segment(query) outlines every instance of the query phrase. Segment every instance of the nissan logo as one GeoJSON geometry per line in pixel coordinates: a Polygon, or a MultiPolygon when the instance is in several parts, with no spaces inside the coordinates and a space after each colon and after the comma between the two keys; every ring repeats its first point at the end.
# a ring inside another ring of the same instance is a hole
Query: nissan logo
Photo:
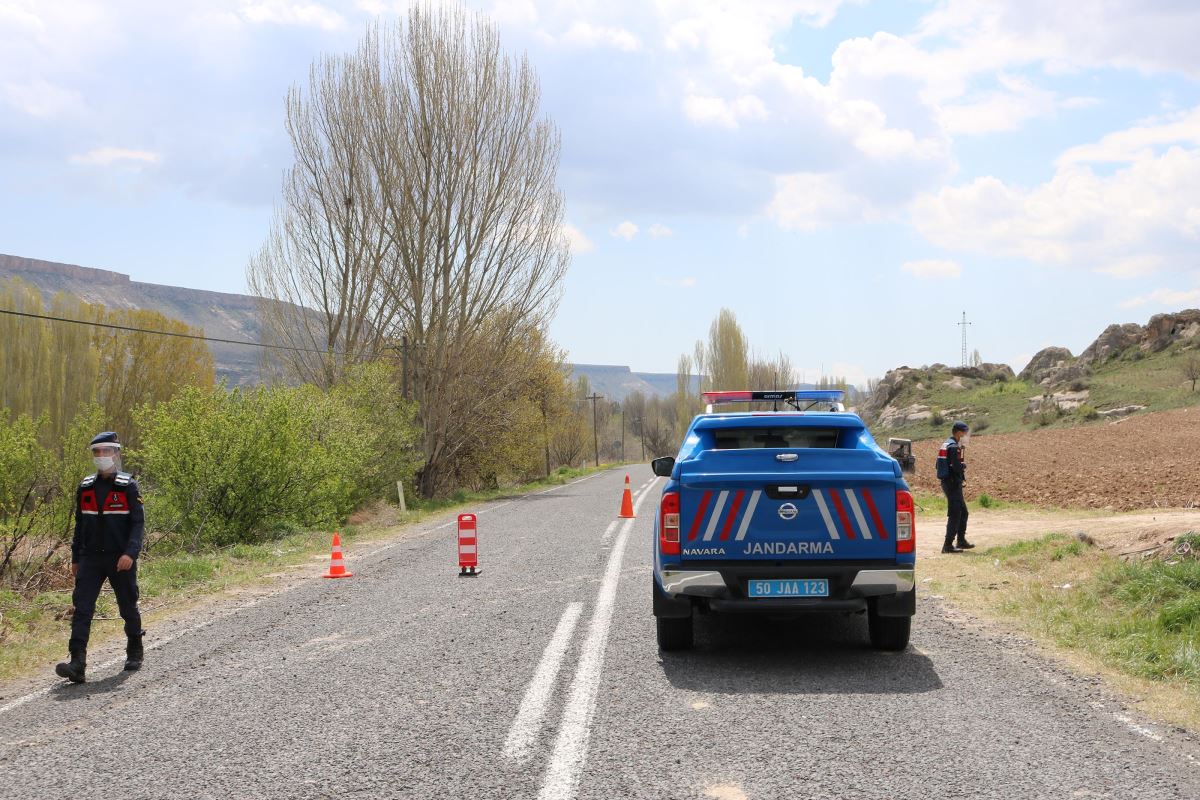
{"type": "Polygon", "coordinates": [[[798,509],[793,503],[784,503],[779,507],[778,512],[779,515],[783,520],[788,521],[795,519],[798,514],[798,509]]]}

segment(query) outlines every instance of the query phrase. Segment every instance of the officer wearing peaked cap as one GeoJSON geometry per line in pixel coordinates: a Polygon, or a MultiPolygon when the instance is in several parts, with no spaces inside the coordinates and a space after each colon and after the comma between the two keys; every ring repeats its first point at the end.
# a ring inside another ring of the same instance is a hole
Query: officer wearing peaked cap
{"type": "Polygon", "coordinates": [[[964,451],[969,440],[969,427],[964,421],[955,421],[952,426],[951,438],[944,443],[937,458],[936,471],[948,504],[948,518],[944,543],[941,553],[956,553],[975,547],[964,538],[969,514],[963,491],[965,480],[966,466],[964,451]]]}
{"type": "Polygon", "coordinates": [[[143,662],[142,628],[138,604],[139,592],[136,579],[137,559],[141,551],[144,531],[144,513],[138,485],[131,475],[119,470],[121,445],[115,432],[102,432],[89,443],[97,472],[83,479],[77,490],[75,504],[75,526],[72,544],[72,572],[75,578],[73,597],[74,610],[69,645],[70,661],[56,665],[56,674],[77,684],[85,680],[86,652],[96,601],[106,579],[115,593],[127,638],[125,670],[138,670],[143,662]]]}

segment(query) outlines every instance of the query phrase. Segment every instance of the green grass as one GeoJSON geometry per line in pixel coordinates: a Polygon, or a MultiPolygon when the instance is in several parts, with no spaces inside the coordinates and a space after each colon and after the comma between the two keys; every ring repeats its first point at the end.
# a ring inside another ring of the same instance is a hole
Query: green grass
{"type": "MultiPolygon", "coordinates": [[[[1160,352],[1147,355],[1135,348],[1093,368],[1092,374],[1081,379],[1090,393],[1082,408],[1059,415],[1026,416],[1029,398],[1041,395],[1045,389],[1019,380],[989,382],[963,378],[964,389],[953,389],[946,385],[947,374],[921,372],[919,378],[925,389],[915,389],[916,380],[892,402],[899,406],[924,405],[946,418],[941,425],[928,421],[893,429],[872,428],[877,441],[884,442],[889,436],[917,440],[944,436],[950,416],[946,411],[967,408],[973,422],[987,419],[987,428],[976,435],[1025,431],[1043,427],[1070,427],[1089,424],[1105,424],[1098,411],[1131,405],[1143,405],[1153,411],[1200,405],[1200,391],[1193,392],[1182,371],[1184,360],[1198,352],[1177,343],[1160,352]]],[[[1059,390],[1072,390],[1069,385],[1059,390]]]]}
{"type": "Polygon", "coordinates": [[[1166,557],[1127,562],[1068,536],[1057,533],[962,555],[945,568],[957,573],[941,575],[934,583],[936,591],[946,591],[955,599],[978,604],[1013,621],[1028,632],[1066,650],[1081,652],[1124,675],[1177,686],[1185,690],[1178,702],[1189,704],[1185,716],[1192,721],[1200,720],[1200,535],[1190,534],[1175,541],[1175,551],[1166,557]]]}
{"type": "MultiPolygon", "coordinates": [[[[297,531],[263,544],[241,544],[215,551],[196,553],[167,553],[151,551],[139,558],[138,573],[142,613],[148,627],[158,627],[164,618],[184,612],[188,604],[200,597],[264,580],[270,573],[311,563],[314,556],[329,553],[330,531],[297,531]]],[[[32,671],[65,654],[72,594],[68,588],[28,595],[0,587],[0,681],[11,679],[32,671]]],[[[559,469],[547,478],[519,486],[503,487],[481,492],[460,492],[445,500],[410,502],[408,514],[396,514],[393,522],[407,526],[434,514],[462,506],[530,492],[562,484],[617,465],[607,463],[599,468],[559,469]]],[[[98,601],[92,637],[95,644],[121,635],[122,626],[112,593],[104,591],[98,601]]],[[[347,525],[338,529],[345,543],[391,535],[397,524],[367,526],[347,525]]]]}

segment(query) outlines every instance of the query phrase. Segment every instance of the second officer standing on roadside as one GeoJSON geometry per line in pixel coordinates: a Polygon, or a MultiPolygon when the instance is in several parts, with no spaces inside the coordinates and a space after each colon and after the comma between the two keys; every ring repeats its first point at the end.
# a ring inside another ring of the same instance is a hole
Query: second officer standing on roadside
{"type": "Polygon", "coordinates": [[[74,610],[69,645],[70,661],[56,665],[56,674],[77,684],[85,681],[86,653],[96,602],[103,584],[107,580],[114,591],[127,638],[125,670],[137,670],[142,666],[143,654],[141,619],[138,604],[139,593],[136,577],[137,559],[141,551],[144,531],[144,513],[138,485],[128,473],[119,471],[120,442],[114,432],[97,434],[90,445],[97,472],[83,479],[76,493],[76,519],[72,548],[72,572],[75,577],[73,597],[74,610]]]}
{"type": "Polygon", "coordinates": [[[965,422],[957,421],[952,424],[951,438],[943,444],[936,461],[936,473],[948,503],[947,528],[942,553],[956,553],[975,547],[965,537],[969,513],[963,492],[965,480],[966,464],[963,453],[969,438],[969,427],[965,422]]]}

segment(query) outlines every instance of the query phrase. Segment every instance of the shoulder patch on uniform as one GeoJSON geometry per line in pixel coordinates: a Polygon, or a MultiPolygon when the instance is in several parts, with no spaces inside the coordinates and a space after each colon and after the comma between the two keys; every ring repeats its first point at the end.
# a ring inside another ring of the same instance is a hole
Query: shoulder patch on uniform
{"type": "Polygon", "coordinates": [[[94,483],[96,479],[96,475],[89,475],[82,480],[80,484],[80,488],[88,488],[94,483]]]}
{"type": "Polygon", "coordinates": [[[118,472],[114,480],[114,484],[118,486],[125,486],[130,484],[132,480],[132,475],[128,473],[118,472]]]}

